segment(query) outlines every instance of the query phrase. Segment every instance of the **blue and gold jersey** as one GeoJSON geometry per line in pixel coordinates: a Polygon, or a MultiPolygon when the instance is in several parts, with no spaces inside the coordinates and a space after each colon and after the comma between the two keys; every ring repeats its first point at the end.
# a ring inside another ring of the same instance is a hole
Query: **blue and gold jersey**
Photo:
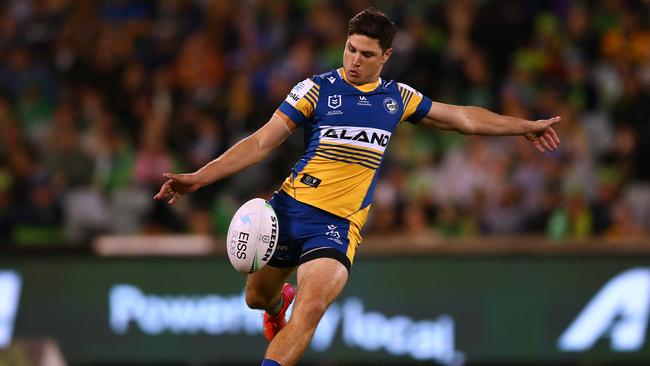
{"type": "Polygon", "coordinates": [[[365,222],[372,199],[374,187],[386,148],[395,129],[403,121],[417,123],[429,112],[432,101],[405,84],[380,79],[376,82],[360,86],[355,86],[347,82],[343,68],[304,80],[296,85],[279,108],[297,126],[303,126],[306,151],[293,168],[291,174],[282,185],[282,190],[299,201],[347,219],[361,228],[365,222]]]}

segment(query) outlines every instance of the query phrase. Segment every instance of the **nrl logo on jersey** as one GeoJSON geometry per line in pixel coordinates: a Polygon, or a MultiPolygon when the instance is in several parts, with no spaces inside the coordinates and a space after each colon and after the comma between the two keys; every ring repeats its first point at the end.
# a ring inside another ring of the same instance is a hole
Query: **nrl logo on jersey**
{"type": "Polygon", "coordinates": [[[328,97],[328,107],[330,107],[332,109],[337,109],[342,106],[342,99],[341,95],[335,94],[337,95],[332,95],[328,97]]]}

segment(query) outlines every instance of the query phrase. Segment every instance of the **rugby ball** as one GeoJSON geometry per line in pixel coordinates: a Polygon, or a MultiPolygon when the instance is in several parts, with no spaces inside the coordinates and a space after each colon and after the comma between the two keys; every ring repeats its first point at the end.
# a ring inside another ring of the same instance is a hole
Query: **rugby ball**
{"type": "Polygon", "coordinates": [[[275,251],[279,230],[277,217],[272,207],[266,200],[259,198],[254,198],[241,206],[234,215],[230,223],[227,236],[227,253],[232,266],[238,271],[244,273],[254,273],[266,265],[275,251]]]}

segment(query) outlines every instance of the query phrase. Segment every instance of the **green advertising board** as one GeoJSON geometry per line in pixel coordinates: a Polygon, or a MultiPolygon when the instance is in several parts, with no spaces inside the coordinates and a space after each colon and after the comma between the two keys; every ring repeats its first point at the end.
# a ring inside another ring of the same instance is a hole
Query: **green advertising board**
{"type": "MultiPolygon", "coordinates": [[[[560,256],[420,256],[416,257],[358,258],[343,294],[326,313],[304,358],[306,362],[318,361],[330,364],[412,364],[418,362],[447,365],[458,365],[482,362],[523,362],[545,364],[576,362],[650,363],[650,348],[645,340],[650,306],[650,266],[646,257],[630,256],[598,257],[560,256]]],[[[151,258],[39,257],[8,256],[0,259],[0,346],[16,339],[47,336],[56,340],[70,364],[106,363],[168,363],[257,364],[262,358],[267,342],[262,335],[261,312],[247,309],[243,298],[244,276],[234,271],[226,259],[219,257],[187,258],[151,258]]]]}

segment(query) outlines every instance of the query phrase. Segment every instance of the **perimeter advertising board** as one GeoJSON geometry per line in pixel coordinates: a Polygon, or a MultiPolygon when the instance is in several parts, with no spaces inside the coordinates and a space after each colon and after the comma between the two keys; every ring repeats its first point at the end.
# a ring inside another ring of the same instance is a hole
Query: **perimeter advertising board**
{"type": "MultiPolygon", "coordinates": [[[[344,293],[328,311],[318,329],[305,359],[355,363],[412,364],[416,362],[450,365],[478,362],[525,362],[548,363],[574,361],[633,363],[650,362],[650,349],[646,334],[650,304],[650,266],[647,257],[451,257],[358,258],[344,293]]],[[[259,363],[267,343],[261,333],[261,314],[246,308],[242,293],[245,277],[234,271],[225,258],[159,258],[105,259],[80,257],[8,257],[0,259],[0,340],[48,336],[56,340],[70,363],[167,362],[210,363],[259,363]]]]}

